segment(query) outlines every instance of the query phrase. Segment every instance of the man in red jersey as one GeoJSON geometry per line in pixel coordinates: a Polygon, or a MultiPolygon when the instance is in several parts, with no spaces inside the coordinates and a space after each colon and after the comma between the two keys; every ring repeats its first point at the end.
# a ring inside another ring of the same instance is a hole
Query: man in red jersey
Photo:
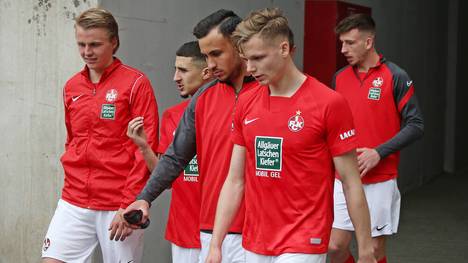
{"type": "MultiPolygon", "coordinates": [[[[336,32],[342,43],[341,51],[348,61],[349,65],[336,73],[333,80],[333,88],[347,99],[354,117],[356,130],[358,162],[371,217],[371,226],[375,256],[380,263],[386,262],[385,243],[385,236],[396,233],[399,219],[400,197],[396,179],[399,160],[399,151],[422,136],[424,128],[422,115],[417,102],[412,81],[404,70],[377,53],[375,47],[375,23],[369,15],[357,14],[348,17],[341,21],[336,28],[336,32]]],[[[340,180],[335,179],[335,216],[330,245],[330,255],[332,263],[355,262],[349,251],[349,246],[354,228],[349,219],[347,206],[343,201],[343,192],[340,180]]]]}
{"type": "MultiPolygon", "coordinates": [[[[198,176],[198,166],[195,156],[184,170],[178,179],[173,182],[172,187],[172,193],[170,209],[166,230],[166,239],[172,243],[172,262],[177,263],[196,263],[199,261],[200,247],[200,233],[199,226],[200,204],[200,192],[198,176]]],[[[176,51],[174,80],[176,83],[181,97],[186,98],[194,95],[197,90],[211,79],[211,75],[206,63],[205,58],[201,53],[198,42],[194,41],[184,44],[176,51]]],[[[159,144],[156,152],[159,155],[163,155],[173,139],[174,133],[185,109],[191,100],[187,100],[183,102],[171,107],[164,112],[162,118],[159,144]]],[[[147,142],[143,126],[143,117],[138,117],[129,122],[127,134],[139,147],[147,161],[148,168],[152,171],[157,163],[157,157],[147,142]]]]}
{"type": "Polygon", "coordinates": [[[239,24],[232,37],[246,62],[248,70],[262,86],[246,93],[239,100],[234,117],[233,148],[229,173],[220,195],[208,262],[222,262],[221,244],[245,194],[245,222],[243,232],[243,246],[246,250],[246,262],[265,263],[302,262],[325,263],[333,217],[333,184],[335,168],[342,174],[346,197],[356,229],[361,262],[375,262],[372,250],[368,209],[359,177],[355,152],[354,126],[350,110],[344,98],[315,79],[300,72],[292,61],[293,34],[280,10],[268,8],[253,12],[239,24]]]}
{"type": "Polygon", "coordinates": [[[42,254],[43,262],[88,262],[95,247],[99,244],[103,255],[104,262],[140,262],[143,246],[143,231],[130,228],[123,218],[122,212],[135,198],[147,181],[149,173],[142,155],[138,149],[125,134],[128,121],[137,116],[144,116],[150,125],[145,126],[149,145],[156,148],[157,144],[158,116],[156,100],[149,79],[141,72],[123,64],[114,55],[119,45],[118,26],[112,14],[103,9],[93,8],[84,12],[76,19],[75,30],[79,53],[86,64],[84,69],[68,80],[63,90],[67,139],[65,145],[65,152],[61,159],[65,175],[65,180],[62,195],[45,237],[42,254]],[[130,238],[125,239],[133,230],[133,234],[130,238]],[[123,242],[112,242],[113,238],[123,242]]]}
{"type": "MultiPolygon", "coordinates": [[[[217,79],[200,88],[187,107],[176,131],[172,144],[161,158],[150,179],[136,202],[129,206],[126,211],[139,209],[143,210],[143,222],[147,219],[150,203],[165,189],[169,187],[196,154],[198,163],[201,192],[200,227],[201,250],[200,257],[202,263],[207,255],[213,227],[217,201],[221,187],[227,175],[233,145],[230,139],[230,135],[232,128],[232,115],[239,95],[254,87],[258,84],[250,77],[245,77],[246,73],[244,64],[232,42],[230,37],[236,26],[241,20],[234,12],[221,9],[201,20],[194,28],[194,34],[197,38],[202,52],[206,57],[208,67],[217,79]]],[[[229,229],[229,233],[223,245],[223,252],[226,262],[245,262],[245,253],[241,245],[242,241],[241,233],[243,226],[244,210],[240,209],[236,218],[229,229]]]]}

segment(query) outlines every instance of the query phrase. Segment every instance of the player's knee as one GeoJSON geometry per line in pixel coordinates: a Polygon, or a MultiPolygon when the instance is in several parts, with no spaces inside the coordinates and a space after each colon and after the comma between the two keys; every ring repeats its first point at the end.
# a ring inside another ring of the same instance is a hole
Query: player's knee
{"type": "Polygon", "coordinates": [[[338,240],[334,239],[336,240],[330,240],[329,246],[328,248],[328,252],[333,258],[333,256],[343,254],[347,252],[348,248],[346,242],[345,242],[338,240]]]}
{"type": "Polygon", "coordinates": [[[373,243],[374,255],[377,260],[381,259],[381,258],[385,257],[385,240],[382,236],[382,238],[373,238],[373,243]]]}

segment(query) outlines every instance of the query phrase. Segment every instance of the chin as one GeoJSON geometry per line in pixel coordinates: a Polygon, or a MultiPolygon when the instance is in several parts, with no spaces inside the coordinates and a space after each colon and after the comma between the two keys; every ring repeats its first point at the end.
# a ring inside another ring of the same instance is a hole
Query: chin
{"type": "Polygon", "coordinates": [[[217,79],[224,82],[229,80],[229,76],[225,74],[222,75],[218,77],[216,77],[217,79]]]}

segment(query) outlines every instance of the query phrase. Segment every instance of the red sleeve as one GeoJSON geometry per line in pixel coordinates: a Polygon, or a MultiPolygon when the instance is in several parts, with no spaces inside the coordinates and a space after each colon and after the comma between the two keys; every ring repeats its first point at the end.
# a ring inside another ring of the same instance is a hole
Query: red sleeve
{"type": "Polygon", "coordinates": [[[336,93],[326,109],[325,117],[326,129],[326,140],[332,156],[338,156],[356,148],[356,138],[352,114],[348,104],[342,96],[336,93]]]}
{"type": "MultiPolygon", "coordinates": [[[[156,149],[158,145],[158,125],[159,121],[158,114],[158,108],[152,87],[148,79],[144,76],[137,79],[132,90],[132,94],[130,104],[131,117],[132,119],[138,116],[143,116],[144,120],[144,129],[146,133],[148,142],[152,149],[156,149]]],[[[143,156],[139,150],[134,146],[134,152],[135,162],[127,178],[125,187],[122,191],[123,197],[121,205],[121,208],[125,208],[135,200],[137,196],[144,186],[149,176],[149,171],[143,156]]]]}
{"type": "Polygon", "coordinates": [[[233,122],[233,127],[231,135],[231,139],[233,143],[238,145],[245,146],[245,142],[243,137],[242,130],[243,126],[242,121],[244,113],[243,112],[243,105],[242,100],[239,99],[237,106],[234,113],[233,122]]]}
{"type": "Polygon", "coordinates": [[[161,154],[165,153],[165,152],[173,140],[175,129],[176,131],[177,125],[171,116],[171,112],[167,110],[163,113],[163,115],[161,120],[160,137],[160,138],[158,146],[156,152],[161,154]]]}

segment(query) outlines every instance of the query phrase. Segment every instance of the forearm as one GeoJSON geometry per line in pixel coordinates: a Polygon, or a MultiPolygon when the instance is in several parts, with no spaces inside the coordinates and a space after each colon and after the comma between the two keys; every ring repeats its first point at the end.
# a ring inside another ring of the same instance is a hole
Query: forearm
{"type": "Polygon", "coordinates": [[[363,254],[362,250],[372,248],[370,221],[370,216],[368,207],[360,179],[356,180],[352,180],[355,182],[349,182],[343,185],[343,191],[345,196],[348,209],[355,231],[357,242],[358,244],[359,254],[363,254]]]}
{"type": "Polygon", "coordinates": [[[245,156],[245,148],[235,144],[232,151],[230,167],[228,175],[221,190],[218,201],[212,240],[210,245],[214,248],[220,248],[224,238],[227,233],[230,226],[236,215],[244,196],[245,178],[244,179],[245,156]]]}
{"type": "Polygon", "coordinates": [[[151,172],[150,178],[141,192],[136,199],[140,200],[144,200],[151,204],[165,189],[169,188],[172,184],[178,177],[189,161],[182,163],[173,157],[174,156],[163,155],[157,165],[155,169],[151,172]]]}
{"type": "Polygon", "coordinates": [[[354,227],[360,255],[365,255],[372,254],[372,242],[370,224],[370,216],[358,169],[355,152],[353,151],[334,158],[334,163],[338,173],[341,175],[343,189],[349,214],[354,227]]]}
{"type": "Polygon", "coordinates": [[[236,215],[238,211],[244,195],[244,187],[243,183],[238,183],[231,181],[226,180],[220,193],[218,201],[212,239],[211,246],[217,247],[221,247],[223,240],[227,233],[230,226],[236,215]]]}
{"type": "Polygon", "coordinates": [[[142,154],[147,166],[149,171],[153,171],[156,166],[158,162],[158,157],[148,144],[147,144],[144,146],[139,148],[142,154]]]}
{"type": "Polygon", "coordinates": [[[418,125],[406,125],[393,137],[389,140],[375,148],[379,154],[381,158],[384,158],[391,154],[401,150],[413,142],[422,137],[424,132],[422,124],[418,125]]]}

